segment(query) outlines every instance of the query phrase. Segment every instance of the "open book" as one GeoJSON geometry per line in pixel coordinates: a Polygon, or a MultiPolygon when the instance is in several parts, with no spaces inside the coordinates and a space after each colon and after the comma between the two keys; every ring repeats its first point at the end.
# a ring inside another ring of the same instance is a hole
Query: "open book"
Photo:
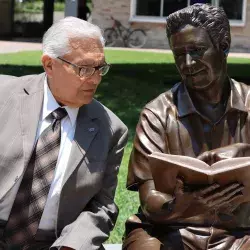
{"type": "Polygon", "coordinates": [[[237,182],[243,184],[246,188],[244,189],[243,196],[247,189],[248,191],[247,197],[250,198],[250,157],[233,158],[220,161],[213,164],[211,166],[200,160],[192,157],[176,155],[166,154],[155,152],[148,156],[149,158],[149,162],[152,174],[155,184],[156,190],[166,193],[173,194],[176,183],[176,178],[181,177],[184,181],[185,185],[196,186],[208,185],[210,184],[217,183],[223,186],[233,183],[237,182]]]}

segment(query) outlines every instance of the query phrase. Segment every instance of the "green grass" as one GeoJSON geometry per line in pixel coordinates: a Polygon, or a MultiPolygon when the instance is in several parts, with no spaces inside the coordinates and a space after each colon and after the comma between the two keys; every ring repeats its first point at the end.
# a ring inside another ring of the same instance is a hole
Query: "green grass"
{"type": "MultiPolygon", "coordinates": [[[[173,57],[169,54],[145,52],[106,50],[106,60],[113,65],[108,75],[104,77],[99,87],[96,98],[116,113],[124,122],[128,126],[130,134],[128,144],[126,148],[119,174],[118,179],[119,180],[115,199],[120,211],[117,223],[108,242],[111,243],[121,243],[122,237],[124,230],[124,222],[129,216],[137,211],[138,205],[138,193],[126,191],[126,187],[127,166],[132,146],[132,142],[140,111],[146,103],[168,89],[180,79],[174,63],[173,57]]],[[[20,76],[26,74],[34,74],[42,72],[43,70],[40,64],[40,60],[41,52],[22,52],[13,54],[0,54],[0,74],[7,74],[20,76]]],[[[250,59],[229,58],[228,71],[231,77],[250,84],[250,76],[249,72],[250,64],[250,59]]]]}

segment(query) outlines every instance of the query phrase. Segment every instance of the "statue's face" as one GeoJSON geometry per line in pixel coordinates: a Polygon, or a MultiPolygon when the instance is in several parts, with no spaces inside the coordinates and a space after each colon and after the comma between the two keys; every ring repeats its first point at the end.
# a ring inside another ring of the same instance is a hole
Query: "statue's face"
{"type": "Polygon", "coordinates": [[[170,37],[170,45],[172,49],[175,59],[176,65],[179,71],[184,83],[186,83],[187,87],[196,90],[204,90],[215,84],[225,77],[221,77],[226,74],[226,66],[225,54],[214,46],[208,34],[205,29],[195,27],[188,25],[170,37]]]}

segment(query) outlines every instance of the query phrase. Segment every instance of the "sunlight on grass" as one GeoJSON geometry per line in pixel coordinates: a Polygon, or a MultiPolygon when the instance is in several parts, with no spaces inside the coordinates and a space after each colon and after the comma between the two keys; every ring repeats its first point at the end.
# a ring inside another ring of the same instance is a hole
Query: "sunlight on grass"
{"type": "MultiPolygon", "coordinates": [[[[164,53],[132,51],[117,50],[113,50],[105,49],[105,54],[107,62],[114,64],[127,63],[127,64],[140,63],[145,63],[156,64],[163,63],[167,64],[170,63],[174,63],[174,59],[172,54],[164,53]]],[[[23,52],[3,54],[0,54],[0,64],[5,64],[28,65],[39,65],[41,64],[40,60],[42,53],[41,51],[31,51],[27,52],[23,51],[23,52]]],[[[228,60],[229,63],[250,64],[250,59],[246,58],[239,58],[229,57],[228,60]]]]}
{"type": "Polygon", "coordinates": [[[105,51],[106,59],[114,64],[117,63],[125,63],[132,64],[136,62],[137,63],[144,63],[157,64],[162,63],[166,64],[170,63],[174,63],[174,59],[172,55],[173,54],[162,53],[146,52],[130,51],[126,51],[108,50],[108,49],[105,51]]]}
{"type": "Polygon", "coordinates": [[[38,51],[31,51],[27,52],[23,51],[24,52],[12,53],[4,54],[0,54],[0,64],[20,65],[24,65],[39,66],[41,65],[41,58],[42,52],[38,51]]]}

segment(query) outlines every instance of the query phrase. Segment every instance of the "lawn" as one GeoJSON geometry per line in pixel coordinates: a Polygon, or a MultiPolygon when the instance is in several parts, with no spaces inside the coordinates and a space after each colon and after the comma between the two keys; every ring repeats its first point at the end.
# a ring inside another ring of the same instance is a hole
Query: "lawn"
{"type": "MultiPolygon", "coordinates": [[[[126,148],[119,174],[119,181],[116,196],[116,202],[120,209],[120,213],[115,227],[108,242],[111,243],[121,243],[122,237],[124,230],[124,222],[128,216],[136,212],[139,203],[137,193],[127,191],[125,188],[126,184],[127,166],[132,145],[133,138],[140,111],[146,103],[171,87],[179,78],[172,55],[163,53],[124,51],[106,50],[106,60],[113,65],[109,73],[104,77],[97,93],[96,98],[116,113],[124,122],[128,127],[130,132],[129,141],[126,148]]],[[[23,52],[12,54],[0,54],[0,74],[7,74],[20,76],[26,74],[35,74],[44,71],[40,65],[41,52],[23,52]]],[[[250,84],[250,76],[249,72],[250,66],[250,59],[229,58],[228,71],[231,77],[245,82],[250,84]]]]}

